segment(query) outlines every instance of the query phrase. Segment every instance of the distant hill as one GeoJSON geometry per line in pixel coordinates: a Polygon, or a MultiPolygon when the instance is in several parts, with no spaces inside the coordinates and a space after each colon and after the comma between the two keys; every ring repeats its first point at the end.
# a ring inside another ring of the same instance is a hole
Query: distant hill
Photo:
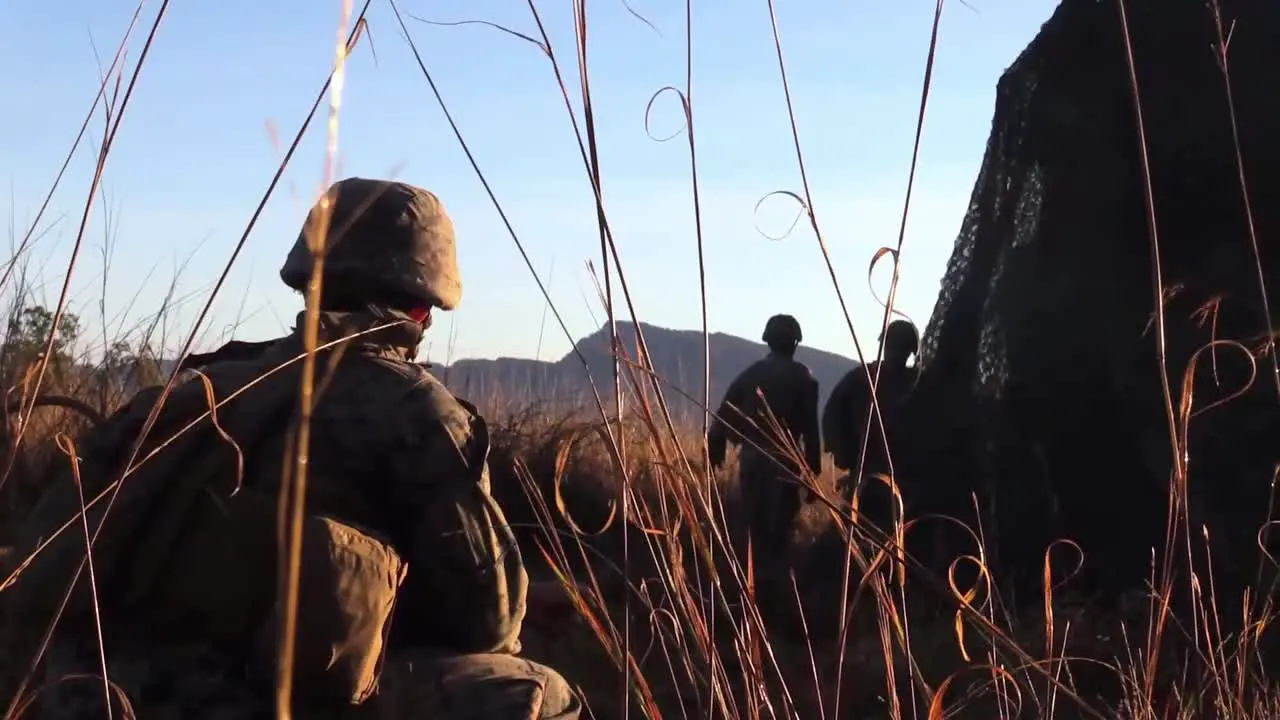
{"type": "MultiPolygon", "coordinates": [[[[448,365],[432,365],[432,372],[457,394],[481,405],[524,405],[537,400],[549,408],[590,407],[591,397],[585,369],[577,353],[571,352],[554,362],[517,358],[501,358],[494,360],[463,359],[448,365]]],[[[676,330],[640,323],[657,373],[667,381],[662,388],[674,412],[684,417],[700,417],[698,406],[672,390],[672,384],[700,401],[703,377],[703,337],[700,331],[676,330]]],[[[768,353],[765,345],[723,332],[709,335],[712,405],[718,404],[732,379],[751,363],[768,353]]],[[[609,330],[606,326],[576,343],[576,349],[585,359],[601,395],[607,401],[612,395],[612,364],[609,330]]],[[[796,356],[809,367],[820,384],[820,402],[824,402],[832,387],[844,373],[857,366],[856,360],[802,346],[796,356]]],[[[618,333],[628,356],[636,356],[635,324],[618,322],[618,333]]]]}

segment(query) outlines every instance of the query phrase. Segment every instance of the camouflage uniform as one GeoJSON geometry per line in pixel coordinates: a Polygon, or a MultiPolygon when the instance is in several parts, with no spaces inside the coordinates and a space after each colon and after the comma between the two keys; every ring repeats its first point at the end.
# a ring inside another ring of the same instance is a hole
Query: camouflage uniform
{"type": "Polygon", "coordinates": [[[388,720],[406,718],[439,718],[443,720],[487,720],[491,718],[539,718],[547,720],[573,720],[579,717],[581,705],[563,678],[545,666],[511,654],[469,655],[446,655],[427,650],[405,652],[388,665],[383,675],[374,717],[388,720]]]}
{"type": "MultiPolygon", "coordinates": [[[[885,359],[852,370],[845,374],[832,390],[822,413],[822,428],[825,445],[832,453],[835,466],[848,472],[838,483],[847,500],[851,500],[857,484],[851,476],[857,469],[871,401],[870,379],[879,371],[877,399],[891,449],[900,443],[905,402],[919,380],[918,369],[906,366],[906,361],[914,351],[916,342],[914,330],[906,321],[894,321],[887,332],[885,359]]],[[[891,469],[880,424],[873,415],[865,452],[861,459],[864,478],[878,474],[889,474],[891,469]]],[[[890,520],[891,491],[879,480],[865,483],[860,494],[860,509],[878,521],[890,520]]]]}
{"type": "Polygon", "coordinates": [[[801,338],[799,324],[789,316],[776,316],[767,323],[763,339],[775,348],[764,358],[752,364],[731,382],[708,434],[709,457],[714,466],[722,465],[727,443],[734,442],[741,447],[739,479],[754,555],[767,563],[780,561],[785,555],[791,531],[801,505],[803,486],[798,483],[800,468],[788,452],[781,449],[792,445],[800,447],[805,465],[816,475],[821,469],[821,447],[818,426],[818,384],[808,368],[789,355],[801,338]],[[778,436],[774,428],[774,422],[791,440],[778,436]]]}
{"type": "MultiPolygon", "coordinates": [[[[438,200],[426,191],[399,183],[351,179],[336,184],[331,238],[326,258],[319,342],[349,339],[318,354],[308,469],[307,510],[295,671],[295,705],[304,717],[548,718],[574,720],[582,708],[563,678],[550,669],[517,657],[529,583],[516,542],[488,487],[488,429],[474,407],[454,397],[413,359],[434,307],[453,309],[461,299],[452,225],[438,200]],[[340,622],[365,634],[377,662],[356,669],[379,680],[377,693],[346,701],[321,696],[345,646],[329,642],[320,598],[306,583],[338,573],[340,622]],[[369,553],[309,551],[314,524],[338,524],[340,538],[356,537],[375,550],[384,537],[392,563],[372,563],[369,553]],[[363,588],[366,583],[391,593],[388,625],[364,623],[357,616],[384,598],[363,588]],[[315,569],[327,561],[343,567],[315,569]]],[[[220,609],[263,604],[231,596],[205,601],[206,622],[172,623],[164,637],[150,637],[143,622],[110,636],[147,638],[118,645],[108,638],[109,675],[127,692],[143,717],[265,718],[273,715],[273,668],[261,665],[274,643],[274,622],[233,637],[253,640],[237,645],[201,636],[228,625],[220,609]]],[[[274,551],[263,546],[238,554],[239,567],[219,568],[208,562],[171,561],[157,586],[215,593],[227,584],[210,581],[222,571],[256,594],[274,596],[274,551]]],[[[198,369],[222,395],[303,352],[300,330],[278,340],[199,357],[198,369]]],[[[222,499],[258,497],[235,507],[273,507],[291,457],[286,422],[245,452],[243,486],[222,499]]],[[[265,415],[301,382],[300,361],[266,377],[219,412],[220,425],[235,427],[236,421],[265,415]]],[[[98,671],[92,634],[63,632],[46,663],[47,676],[98,671]]],[[[100,682],[66,683],[44,703],[48,717],[102,717],[100,682]]],[[[280,273],[298,291],[308,283],[312,259],[301,236],[280,273]]],[[[267,532],[204,528],[203,536],[242,534],[273,541],[274,522],[267,532]]],[[[149,411],[151,397],[140,397],[116,416],[149,411]]],[[[162,624],[163,611],[148,606],[131,615],[162,624]]],[[[172,396],[204,391],[201,382],[187,379],[172,396]]],[[[201,605],[188,596],[175,603],[184,609],[201,605]]]]}

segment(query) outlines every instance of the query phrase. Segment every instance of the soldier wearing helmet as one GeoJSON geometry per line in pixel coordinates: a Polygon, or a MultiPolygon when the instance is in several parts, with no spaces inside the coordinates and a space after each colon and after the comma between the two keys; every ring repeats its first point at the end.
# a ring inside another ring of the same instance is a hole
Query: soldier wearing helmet
{"type": "Polygon", "coordinates": [[[785,556],[790,533],[801,504],[801,495],[813,496],[803,488],[813,479],[802,479],[803,467],[815,475],[821,471],[821,448],[818,427],[818,384],[808,368],[793,357],[802,338],[799,322],[791,315],[775,315],[768,320],[761,338],[769,348],[768,355],[749,366],[731,382],[708,433],[708,456],[713,467],[722,467],[729,442],[740,445],[740,487],[747,514],[751,544],[756,557],[777,567],[785,556]]]}
{"type": "MultiPolygon", "coordinates": [[[[295,714],[310,716],[360,704],[385,717],[578,718],[581,705],[556,671],[517,657],[530,586],[515,538],[489,490],[487,425],[473,405],[455,397],[413,359],[435,309],[454,309],[462,293],[452,222],[435,194],[404,183],[350,177],[328,189],[331,212],[323,259],[316,375],[312,409],[293,677],[295,714]]],[[[237,441],[243,473],[233,483],[214,477],[189,500],[188,524],[163,541],[148,537],[155,566],[144,571],[132,557],[115,576],[163,578],[124,601],[105,597],[113,637],[138,638],[139,663],[113,652],[111,674],[146,716],[224,717],[251,710],[270,712],[280,600],[275,583],[276,501],[294,458],[291,429],[301,377],[304,312],[292,334],[255,347],[239,345],[198,358],[199,376],[175,387],[155,426],[175,424],[165,416],[204,402],[208,386],[219,399],[244,388],[243,396],[218,409],[219,428],[237,441]]],[[[321,224],[317,204],[279,273],[286,284],[301,293],[314,278],[309,239],[321,224]]],[[[207,443],[157,455],[158,467],[195,477],[224,443],[210,430],[207,443]]],[[[146,416],[155,397],[144,392],[99,428],[89,447],[105,447],[146,416]]],[[[97,671],[95,645],[83,638],[50,671],[97,671]]],[[[101,688],[88,685],[87,702],[101,718],[101,688]]],[[[57,717],[81,717],[64,703],[57,717]]]]}
{"type": "MultiPolygon", "coordinates": [[[[906,320],[894,320],[883,334],[883,360],[857,367],[845,374],[833,389],[823,410],[822,419],[824,442],[832,453],[835,467],[849,472],[840,481],[841,489],[849,500],[859,484],[854,477],[861,459],[862,477],[891,474],[890,453],[886,453],[886,434],[891,442],[899,435],[891,429],[901,425],[905,403],[919,376],[918,367],[908,367],[908,360],[918,351],[918,338],[914,326],[906,320]],[[878,388],[875,394],[886,433],[882,433],[880,422],[868,414],[871,409],[871,380],[879,372],[878,388]],[[869,419],[871,428],[864,453],[860,453],[869,419]]],[[[865,486],[863,504],[878,521],[885,521],[889,500],[883,483],[878,482],[865,486]]]]}

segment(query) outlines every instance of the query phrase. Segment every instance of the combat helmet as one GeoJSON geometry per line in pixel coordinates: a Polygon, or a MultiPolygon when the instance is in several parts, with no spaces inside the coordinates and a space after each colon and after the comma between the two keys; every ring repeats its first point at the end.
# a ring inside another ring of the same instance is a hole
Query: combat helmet
{"type": "MultiPolygon", "coordinates": [[[[430,191],[400,182],[353,177],[338,181],[328,189],[332,210],[323,268],[323,284],[347,297],[386,300],[393,299],[452,311],[461,301],[462,287],[456,252],[454,227],[441,201],[430,191]]],[[[304,292],[313,270],[313,258],[308,245],[307,230],[319,221],[321,211],[319,202],[311,211],[281,270],[280,277],[291,288],[304,292]]]]}
{"type": "Polygon", "coordinates": [[[783,314],[779,314],[771,317],[766,324],[762,336],[762,341],[769,345],[782,344],[799,344],[803,338],[800,325],[794,316],[783,314]]]}
{"type": "Polygon", "coordinates": [[[919,348],[919,339],[915,327],[910,321],[900,319],[894,321],[889,324],[882,336],[886,356],[895,356],[905,361],[911,355],[917,352],[919,348]]]}

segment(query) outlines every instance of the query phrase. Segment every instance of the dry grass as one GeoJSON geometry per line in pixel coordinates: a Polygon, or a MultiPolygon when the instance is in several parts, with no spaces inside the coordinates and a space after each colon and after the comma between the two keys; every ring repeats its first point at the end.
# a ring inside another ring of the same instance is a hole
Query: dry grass
{"type": "MultiPolygon", "coordinates": [[[[592,581],[579,598],[582,619],[570,633],[559,618],[529,620],[527,653],[562,670],[591,697],[598,718],[620,717],[621,628],[631,628],[632,710],[648,717],[698,716],[716,696],[717,666],[725,702],[712,713],[718,717],[1075,717],[1275,717],[1279,697],[1268,680],[1260,642],[1270,609],[1247,612],[1252,628],[1242,634],[1227,629],[1212,599],[1196,602],[1198,618],[1164,618],[1171,627],[1153,659],[1146,656],[1142,640],[1161,621],[1162,601],[1138,588],[1117,603],[1098,604],[1060,589],[1071,568],[1054,567],[1047,552],[1045,574],[1053,578],[1043,596],[1022,607],[1006,607],[982,589],[970,596],[954,585],[940,593],[935,570],[908,563],[905,579],[865,568],[888,560],[884,533],[856,524],[835,498],[831,468],[814,480],[825,500],[803,508],[792,539],[791,578],[756,578],[751,583],[735,548],[716,545],[711,558],[698,558],[699,535],[742,532],[732,459],[714,487],[719,513],[697,506],[699,468],[673,469],[671,447],[699,448],[697,427],[658,437],[642,409],[625,427],[627,473],[619,473],[600,421],[529,413],[502,418],[493,465],[495,489],[519,533],[536,575],[592,581]],[[697,579],[712,577],[726,592],[725,607],[707,614],[697,604],[710,593],[697,579]],[[841,570],[851,532],[856,558],[849,583],[858,599],[843,603],[841,570]],[[638,521],[622,526],[615,513],[625,481],[638,521]],[[621,562],[624,537],[631,542],[630,564],[621,562]],[[846,643],[839,642],[842,617],[851,624],[846,643]],[[632,607],[621,607],[627,585],[632,590],[632,607]],[[712,619],[721,623],[716,641],[710,641],[712,619]]],[[[982,563],[981,547],[955,550],[953,570],[982,563]]]]}
{"type": "MultiPolygon", "coordinates": [[[[838,508],[830,468],[815,480],[825,500],[804,507],[792,543],[793,577],[751,577],[727,540],[742,531],[732,457],[715,481],[711,507],[701,504],[701,466],[679,462],[679,447],[696,458],[700,428],[685,427],[661,434],[641,403],[621,426],[613,425],[627,472],[620,472],[606,426],[589,415],[549,417],[534,410],[491,417],[494,441],[491,469],[495,493],[515,527],[534,580],[578,583],[576,613],[529,617],[524,637],[526,655],[556,667],[586,695],[595,718],[623,717],[622,670],[630,669],[629,710],[646,717],[877,717],[896,715],[975,717],[1273,717],[1277,701],[1249,654],[1255,646],[1224,641],[1217,657],[1168,655],[1159,669],[1153,706],[1145,706],[1147,664],[1132,649],[1152,623],[1147,598],[1135,597],[1126,608],[1099,611],[1080,598],[1045,595],[1046,607],[1003,608],[986,597],[969,598],[973,610],[960,620],[958,597],[933,592],[934,584],[915,582],[913,567],[903,585],[886,572],[861,573],[858,566],[875,562],[877,533],[865,527],[852,527],[860,555],[851,577],[857,599],[842,607],[841,582],[849,516],[838,508]],[[625,488],[630,500],[630,523],[621,521],[619,506],[625,488]],[[843,654],[839,640],[842,617],[851,623],[843,654]]],[[[84,426],[76,414],[54,409],[28,423],[12,480],[3,488],[1,530],[10,525],[47,477],[39,468],[52,452],[55,434],[84,426]]],[[[514,403],[495,398],[484,404],[509,407],[514,403]]]]}

